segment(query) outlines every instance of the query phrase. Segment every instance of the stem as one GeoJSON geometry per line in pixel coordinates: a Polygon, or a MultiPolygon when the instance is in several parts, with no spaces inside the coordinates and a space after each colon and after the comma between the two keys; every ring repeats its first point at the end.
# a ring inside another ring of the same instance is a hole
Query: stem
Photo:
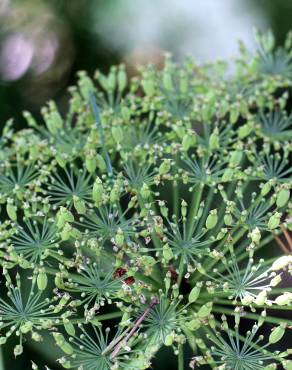
{"type": "Polygon", "coordinates": [[[111,355],[111,359],[114,359],[118,354],[121,348],[126,346],[126,345],[128,341],[135,333],[139,328],[141,324],[148,315],[152,309],[152,308],[158,304],[158,300],[157,298],[153,298],[150,304],[145,310],[143,313],[135,323],[132,329],[131,330],[123,340],[118,343],[115,349],[112,353],[111,355]]]}
{"type": "Polygon", "coordinates": [[[204,184],[198,184],[193,190],[193,194],[192,198],[190,211],[188,213],[187,228],[188,232],[187,235],[189,236],[191,234],[195,220],[196,219],[194,219],[198,211],[204,187],[204,184]]]}
{"type": "Polygon", "coordinates": [[[183,277],[184,271],[184,257],[182,254],[180,261],[179,268],[179,272],[178,280],[177,282],[179,288],[183,277]]]}
{"type": "Polygon", "coordinates": [[[104,133],[102,125],[100,118],[99,109],[97,105],[94,97],[93,92],[89,92],[89,96],[92,109],[94,117],[96,122],[95,122],[99,132],[102,149],[104,155],[108,173],[111,177],[113,175],[113,171],[112,166],[108,152],[106,148],[105,142],[104,133]]]}
{"type": "Polygon", "coordinates": [[[173,199],[174,209],[174,213],[177,218],[179,217],[179,184],[175,179],[173,182],[173,199]]]}
{"type": "MultiPolygon", "coordinates": [[[[286,318],[282,318],[282,319],[268,316],[264,318],[265,321],[270,323],[279,325],[280,324],[283,322],[287,323],[288,325],[292,325],[292,320],[287,320],[286,318]]],[[[234,310],[221,307],[213,306],[213,308],[212,310],[217,313],[221,313],[225,314],[232,315],[234,316],[235,314],[234,310]]],[[[257,320],[261,317],[259,314],[251,313],[246,313],[241,317],[256,320],[257,320]]]]}
{"type": "Polygon", "coordinates": [[[2,347],[0,347],[0,370],[5,370],[3,355],[2,347]]]}
{"type": "Polygon", "coordinates": [[[184,370],[184,358],[183,345],[180,345],[179,347],[178,362],[178,370],[184,370]]]}

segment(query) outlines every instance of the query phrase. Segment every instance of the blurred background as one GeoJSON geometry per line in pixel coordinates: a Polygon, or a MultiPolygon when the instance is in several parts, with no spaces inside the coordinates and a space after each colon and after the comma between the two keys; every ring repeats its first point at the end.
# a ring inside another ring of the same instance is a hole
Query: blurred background
{"type": "MultiPolygon", "coordinates": [[[[56,99],[61,110],[66,110],[66,88],[75,82],[77,71],[83,69],[92,74],[96,68],[106,72],[113,63],[125,62],[130,70],[134,71],[137,64],[152,62],[158,65],[162,64],[163,52],[171,51],[177,61],[189,54],[203,62],[220,58],[234,58],[238,51],[238,39],[243,40],[251,50],[255,48],[253,36],[253,26],[262,30],[273,29],[278,45],[282,43],[288,30],[292,28],[292,0],[154,0],[122,0],[0,0],[0,130],[7,119],[13,118],[16,126],[20,128],[24,123],[21,113],[24,109],[29,110],[38,115],[41,106],[49,99],[56,99]]],[[[56,355],[56,346],[52,345],[49,350],[47,346],[37,354],[32,347],[26,351],[27,357],[23,356],[16,361],[7,353],[0,355],[0,370],[3,370],[3,355],[6,365],[5,370],[24,370],[31,369],[29,358],[37,358],[39,364],[47,364],[51,370],[57,369],[56,363],[52,360],[56,355]]],[[[156,363],[155,368],[164,368],[162,364],[156,363]]],[[[169,357],[171,353],[164,353],[169,357]]]]}
{"type": "Polygon", "coordinates": [[[231,58],[237,55],[237,40],[242,39],[250,49],[254,48],[253,31],[254,26],[264,30],[269,28],[273,30],[279,45],[283,42],[285,35],[291,26],[292,0],[196,0],[158,0],[154,1],[144,0],[22,0],[0,0],[0,128],[8,118],[13,117],[18,128],[22,125],[21,110],[27,109],[37,113],[40,107],[49,99],[53,98],[57,100],[61,108],[66,109],[66,87],[74,83],[77,70],[84,69],[91,73],[97,68],[106,71],[111,64],[123,61],[133,68],[138,63],[153,62],[160,65],[164,50],[171,51],[176,59],[180,59],[189,53],[202,62],[216,58],[231,58]]]}

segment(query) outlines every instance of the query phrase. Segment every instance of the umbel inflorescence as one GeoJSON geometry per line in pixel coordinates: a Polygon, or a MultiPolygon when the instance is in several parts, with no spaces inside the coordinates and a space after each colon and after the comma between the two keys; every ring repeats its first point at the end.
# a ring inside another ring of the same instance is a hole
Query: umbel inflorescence
{"type": "MultiPolygon", "coordinates": [[[[292,56],[292,34],[287,37],[285,47],[276,50],[272,35],[258,35],[258,50],[253,56],[241,45],[241,57],[235,62],[235,73],[228,73],[225,61],[201,66],[188,59],[178,66],[166,55],[164,70],[158,71],[152,66],[141,68],[140,74],[129,81],[123,66],[113,67],[107,77],[98,71],[93,80],[84,72],[80,72],[77,86],[70,88],[71,97],[67,115],[62,117],[53,101],[42,109],[43,122],[37,122],[28,111],[24,113],[29,127],[15,133],[11,121],[3,129],[0,154],[1,168],[0,180],[1,224],[0,264],[2,269],[0,308],[0,345],[5,346],[13,337],[19,338],[14,350],[15,356],[21,355],[32,341],[41,342],[50,335],[62,353],[57,361],[65,368],[83,370],[148,369],[163,346],[172,347],[180,370],[199,367],[226,370],[270,370],[278,368],[292,369],[291,347],[285,339],[291,328],[292,291],[291,286],[292,263],[290,190],[291,186],[292,115],[291,110],[292,56]]],[[[39,369],[35,359],[31,368],[39,369]]]]}

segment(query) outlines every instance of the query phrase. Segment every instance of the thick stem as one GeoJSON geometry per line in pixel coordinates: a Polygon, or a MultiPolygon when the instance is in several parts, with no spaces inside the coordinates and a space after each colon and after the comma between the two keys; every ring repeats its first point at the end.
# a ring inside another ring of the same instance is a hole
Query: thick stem
{"type": "Polygon", "coordinates": [[[184,370],[184,358],[183,345],[181,345],[179,346],[178,361],[178,370],[184,370]]]}

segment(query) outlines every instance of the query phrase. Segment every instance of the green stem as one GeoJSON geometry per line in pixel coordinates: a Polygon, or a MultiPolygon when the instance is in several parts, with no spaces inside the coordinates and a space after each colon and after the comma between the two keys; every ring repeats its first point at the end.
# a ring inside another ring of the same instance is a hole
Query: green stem
{"type": "Polygon", "coordinates": [[[178,280],[177,282],[179,288],[184,274],[184,257],[182,254],[180,261],[179,268],[179,273],[178,280]]]}
{"type": "Polygon", "coordinates": [[[178,362],[178,370],[184,370],[184,358],[183,345],[180,345],[179,347],[178,362]]]}
{"type": "MultiPolygon", "coordinates": [[[[116,311],[118,312],[113,312],[96,316],[96,319],[99,321],[104,321],[113,319],[118,318],[123,316],[123,312],[121,311],[116,311]]],[[[88,319],[82,318],[78,319],[73,319],[69,321],[73,324],[75,324],[84,323],[88,321],[86,320],[88,319]]],[[[54,325],[63,325],[63,323],[61,320],[60,323],[54,325]]],[[[1,367],[0,369],[1,370],[1,367]]]]}
{"type": "Polygon", "coordinates": [[[0,370],[5,370],[3,355],[2,347],[0,345],[0,370]]]}
{"type": "MultiPolygon", "coordinates": [[[[277,318],[269,316],[268,316],[264,318],[266,322],[279,325],[280,324],[283,322],[287,323],[288,325],[292,325],[292,320],[288,320],[285,318],[277,318]]],[[[234,310],[221,307],[213,306],[213,308],[212,310],[217,313],[221,313],[234,316],[235,314],[234,310]]],[[[261,315],[253,313],[245,313],[243,317],[244,318],[252,319],[254,320],[258,320],[261,316],[261,315]]]]}
{"type": "Polygon", "coordinates": [[[193,192],[191,204],[191,207],[188,213],[187,227],[188,233],[187,232],[188,237],[191,233],[195,222],[195,217],[198,211],[200,204],[204,187],[204,184],[198,184],[198,185],[194,187],[193,192]]]}

